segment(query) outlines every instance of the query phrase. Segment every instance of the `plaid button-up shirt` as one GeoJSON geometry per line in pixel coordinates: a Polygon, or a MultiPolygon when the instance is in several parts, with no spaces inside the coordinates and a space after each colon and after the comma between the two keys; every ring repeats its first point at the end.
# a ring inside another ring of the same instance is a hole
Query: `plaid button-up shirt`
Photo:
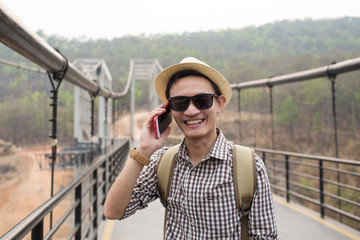
{"type": "MultiPolygon", "coordinates": [[[[236,207],[233,177],[232,143],[226,140],[223,134],[219,131],[218,137],[213,147],[205,158],[195,166],[191,163],[187,153],[184,140],[181,144],[175,166],[168,199],[168,211],[166,225],[166,239],[241,239],[241,214],[236,207]]],[[[252,239],[278,239],[273,202],[269,183],[265,167],[261,159],[256,155],[257,188],[255,192],[249,218],[249,233],[252,239]]],[[[162,148],[152,155],[150,164],[144,168],[139,177],[123,219],[135,213],[138,209],[142,209],[159,197],[156,169],[159,160],[167,148],[162,148]]]]}

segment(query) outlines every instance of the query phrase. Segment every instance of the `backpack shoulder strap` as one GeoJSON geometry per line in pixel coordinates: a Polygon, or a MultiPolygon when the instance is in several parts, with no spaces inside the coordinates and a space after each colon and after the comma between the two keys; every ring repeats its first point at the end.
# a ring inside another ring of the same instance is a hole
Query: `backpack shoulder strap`
{"type": "Polygon", "coordinates": [[[164,222],[163,229],[163,239],[165,239],[166,229],[167,207],[167,200],[169,193],[173,171],[175,161],[177,156],[177,152],[180,146],[180,144],[178,144],[174,146],[165,151],[158,163],[157,170],[156,168],[157,176],[157,180],[160,193],[159,197],[162,204],[165,208],[164,222]]]}
{"type": "Polygon", "coordinates": [[[170,188],[170,184],[173,172],[174,165],[177,154],[176,154],[180,146],[180,144],[178,144],[166,150],[160,159],[158,163],[157,170],[156,169],[157,174],[158,188],[159,186],[160,194],[160,200],[164,207],[167,207],[167,200],[169,193],[170,188]]]}
{"type": "MultiPolygon", "coordinates": [[[[241,226],[242,232],[242,240],[249,239],[248,222],[248,217],[254,192],[257,186],[256,181],[255,154],[253,149],[239,145],[233,145],[233,171],[235,195],[236,203],[238,210],[242,212],[241,226]]],[[[179,144],[167,149],[160,159],[157,168],[157,175],[158,185],[160,192],[160,200],[164,207],[167,208],[167,200],[169,193],[170,185],[175,161],[180,144],[179,144]]],[[[165,235],[165,222],[167,213],[165,213],[164,230],[165,235]]]]}
{"type": "Polygon", "coordinates": [[[256,175],[255,160],[255,154],[253,149],[243,146],[234,144],[233,149],[233,173],[235,194],[236,204],[239,211],[243,213],[241,221],[242,240],[249,239],[248,218],[251,206],[253,195],[256,189],[257,185],[256,175]]]}

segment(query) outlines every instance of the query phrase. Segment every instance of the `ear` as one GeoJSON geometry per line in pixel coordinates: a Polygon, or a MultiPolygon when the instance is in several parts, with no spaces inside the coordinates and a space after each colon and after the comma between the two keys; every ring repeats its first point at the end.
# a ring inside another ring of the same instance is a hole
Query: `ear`
{"type": "Polygon", "coordinates": [[[223,109],[226,102],[226,97],[224,95],[220,95],[217,100],[218,100],[218,105],[219,103],[218,108],[218,112],[219,112],[223,109]]]}

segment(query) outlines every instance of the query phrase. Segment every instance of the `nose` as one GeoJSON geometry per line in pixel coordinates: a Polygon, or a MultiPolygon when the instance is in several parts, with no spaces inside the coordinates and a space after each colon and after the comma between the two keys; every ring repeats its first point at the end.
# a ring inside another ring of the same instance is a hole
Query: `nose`
{"type": "Polygon", "coordinates": [[[188,107],[185,111],[184,114],[191,116],[194,115],[198,114],[200,111],[194,104],[192,100],[191,100],[188,107]]]}

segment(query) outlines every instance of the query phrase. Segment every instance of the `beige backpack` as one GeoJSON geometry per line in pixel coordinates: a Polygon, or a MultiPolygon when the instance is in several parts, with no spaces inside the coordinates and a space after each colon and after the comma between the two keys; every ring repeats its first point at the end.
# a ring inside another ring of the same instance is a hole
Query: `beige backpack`
{"type": "MultiPolygon", "coordinates": [[[[253,149],[239,145],[233,145],[233,174],[236,203],[238,210],[243,213],[241,221],[242,236],[242,240],[249,239],[248,218],[254,192],[257,186],[255,162],[255,154],[253,149]]],[[[175,160],[177,159],[177,153],[180,145],[179,144],[167,149],[159,161],[157,168],[157,177],[160,194],[160,201],[166,209],[165,211],[164,226],[164,238],[165,236],[165,232],[167,212],[167,200],[169,193],[175,160]]]]}

